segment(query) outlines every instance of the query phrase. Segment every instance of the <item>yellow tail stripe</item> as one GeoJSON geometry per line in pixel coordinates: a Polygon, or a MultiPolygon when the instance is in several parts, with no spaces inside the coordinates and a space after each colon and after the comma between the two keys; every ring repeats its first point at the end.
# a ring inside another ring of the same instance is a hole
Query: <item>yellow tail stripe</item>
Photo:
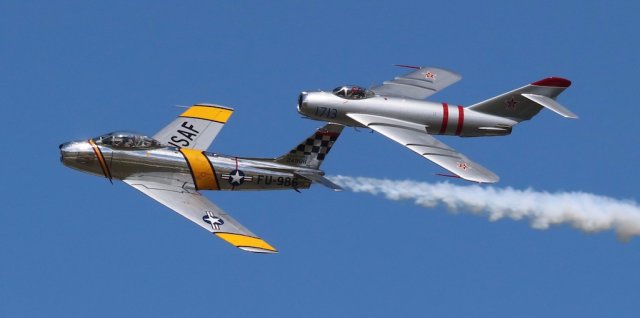
{"type": "Polygon", "coordinates": [[[185,148],[181,148],[180,151],[184,156],[190,169],[197,190],[219,190],[219,188],[213,167],[209,160],[203,152],[199,150],[185,148]]]}
{"type": "Polygon", "coordinates": [[[195,105],[186,110],[186,111],[179,116],[184,117],[188,117],[208,120],[222,123],[226,123],[233,112],[232,110],[225,108],[213,106],[201,106],[195,105]]]}
{"type": "Polygon", "coordinates": [[[263,240],[262,239],[248,236],[239,234],[227,233],[218,232],[214,234],[222,239],[237,247],[250,247],[264,249],[264,250],[276,252],[276,249],[263,240]]]}

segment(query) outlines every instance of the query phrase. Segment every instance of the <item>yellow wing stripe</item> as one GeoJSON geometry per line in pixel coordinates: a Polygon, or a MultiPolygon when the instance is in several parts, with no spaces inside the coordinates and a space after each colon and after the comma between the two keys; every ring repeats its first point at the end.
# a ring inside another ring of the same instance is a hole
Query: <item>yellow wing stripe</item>
{"type": "Polygon", "coordinates": [[[180,148],[180,152],[184,155],[190,169],[197,190],[218,190],[220,189],[216,178],[214,169],[209,160],[202,151],[188,148],[180,148]]]}
{"type": "Polygon", "coordinates": [[[214,234],[238,248],[247,247],[263,249],[268,251],[277,252],[277,250],[262,239],[248,236],[239,234],[227,233],[218,232],[214,234]]]}
{"type": "Polygon", "coordinates": [[[222,123],[226,123],[233,112],[233,110],[221,107],[215,106],[202,106],[194,105],[188,109],[179,116],[184,117],[188,117],[208,120],[222,123]]]}

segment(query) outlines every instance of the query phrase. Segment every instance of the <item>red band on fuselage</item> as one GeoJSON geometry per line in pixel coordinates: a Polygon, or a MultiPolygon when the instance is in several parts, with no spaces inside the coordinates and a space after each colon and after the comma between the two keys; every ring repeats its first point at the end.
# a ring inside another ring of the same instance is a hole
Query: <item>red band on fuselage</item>
{"type": "Polygon", "coordinates": [[[444,134],[446,131],[447,126],[448,122],[448,107],[447,103],[442,103],[443,109],[443,117],[441,126],[439,134],[444,134]]]}
{"type": "Polygon", "coordinates": [[[462,106],[458,106],[458,121],[456,130],[455,134],[459,136],[461,134],[464,122],[464,109],[462,106]]]}

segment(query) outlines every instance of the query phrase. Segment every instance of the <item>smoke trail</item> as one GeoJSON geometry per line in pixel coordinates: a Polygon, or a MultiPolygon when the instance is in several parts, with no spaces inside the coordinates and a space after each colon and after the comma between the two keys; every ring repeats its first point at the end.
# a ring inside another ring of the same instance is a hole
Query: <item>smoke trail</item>
{"type": "Polygon", "coordinates": [[[533,228],[543,230],[554,224],[568,224],[577,229],[590,233],[608,230],[614,230],[620,240],[627,241],[632,237],[640,235],[640,206],[633,200],[619,200],[604,196],[581,192],[562,192],[552,193],[535,191],[531,189],[522,190],[475,185],[463,186],[455,185],[447,182],[431,183],[343,176],[332,176],[328,178],[345,189],[355,192],[363,192],[375,195],[382,195],[391,200],[411,200],[418,205],[429,208],[442,204],[454,211],[465,211],[475,214],[488,216],[489,220],[494,221],[504,218],[510,218],[516,220],[529,219],[533,228]]]}

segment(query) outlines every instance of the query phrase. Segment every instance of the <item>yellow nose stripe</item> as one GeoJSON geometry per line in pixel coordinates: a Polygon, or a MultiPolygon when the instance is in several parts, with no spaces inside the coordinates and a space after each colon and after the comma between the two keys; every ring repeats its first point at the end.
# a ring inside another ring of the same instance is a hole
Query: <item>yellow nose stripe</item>
{"type": "Polygon", "coordinates": [[[204,152],[198,150],[185,148],[181,148],[180,151],[186,159],[188,165],[195,184],[196,190],[218,190],[220,189],[216,178],[214,169],[211,163],[204,153],[204,152]]]}

